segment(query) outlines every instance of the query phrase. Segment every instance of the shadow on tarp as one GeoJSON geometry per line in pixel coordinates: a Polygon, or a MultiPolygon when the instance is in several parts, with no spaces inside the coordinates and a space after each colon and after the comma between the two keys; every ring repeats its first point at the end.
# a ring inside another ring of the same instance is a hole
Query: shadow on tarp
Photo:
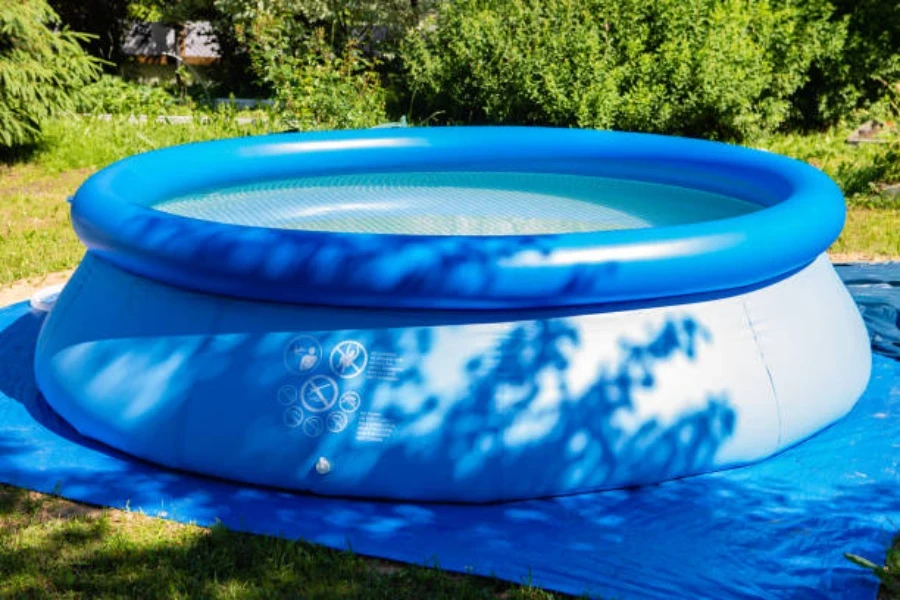
{"type": "MultiPolygon", "coordinates": [[[[0,481],[87,502],[135,510],[180,521],[209,525],[217,519],[233,529],[302,539],[373,556],[497,576],[565,592],[622,598],[677,597],[753,598],[874,598],[878,583],[841,556],[847,551],[879,559],[900,525],[900,363],[876,355],[872,380],[862,400],[848,417],[813,438],[755,466],[641,488],[544,500],[480,506],[386,503],[321,498],[247,487],[161,470],[84,439],[49,409],[36,391],[31,368],[34,344],[41,318],[22,304],[0,310],[0,481]]],[[[853,267],[841,269],[868,320],[876,349],[897,347],[899,277],[873,282],[873,267],[853,267]]]]}
{"type": "Polygon", "coordinates": [[[900,262],[875,264],[857,264],[839,265],[837,269],[844,282],[850,289],[862,313],[871,337],[873,349],[879,353],[900,360],[900,262]]]}

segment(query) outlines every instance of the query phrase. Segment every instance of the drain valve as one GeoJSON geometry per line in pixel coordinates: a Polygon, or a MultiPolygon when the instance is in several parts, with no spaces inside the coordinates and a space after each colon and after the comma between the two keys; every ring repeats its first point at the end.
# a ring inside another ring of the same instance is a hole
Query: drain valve
{"type": "Polygon", "coordinates": [[[315,469],[317,473],[324,476],[331,472],[332,466],[330,462],[327,458],[323,457],[319,457],[315,465],[315,469]]]}

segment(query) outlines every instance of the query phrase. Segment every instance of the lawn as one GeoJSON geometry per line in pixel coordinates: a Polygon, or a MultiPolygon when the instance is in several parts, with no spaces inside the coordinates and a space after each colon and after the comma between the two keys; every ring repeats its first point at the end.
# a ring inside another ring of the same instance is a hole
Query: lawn
{"type": "Polygon", "coordinates": [[[172,125],[153,123],[131,123],[126,117],[118,117],[108,121],[89,118],[50,122],[45,128],[47,135],[44,144],[26,155],[9,158],[6,163],[0,162],[0,286],[8,285],[15,281],[73,268],[83,255],[83,248],[71,228],[66,200],[90,174],[118,159],[141,152],[176,144],[264,132],[264,122],[240,126],[230,119],[213,117],[208,122],[172,125]]]}
{"type": "MultiPolygon", "coordinates": [[[[560,598],[527,585],[514,585],[490,579],[454,575],[435,569],[393,564],[297,542],[232,532],[220,527],[207,529],[149,518],[134,513],[94,508],[1,485],[0,489],[0,597],[74,596],[223,597],[291,596],[357,598],[560,598]]],[[[0,161],[0,291],[20,281],[75,267],[84,251],[71,229],[66,199],[91,172],[123,156],[177,143],[264,132],[265,122],[239,126],[226,118],[185,125],[134,124],[121,117],[108,121],[85,118],[49,123],[46,143],[28,154],[0,161]]],[[[838,129],[821,134],[773,136],[752,145],[803,159],[825,170],[846,190],[849,207],[847,226],[830,251],[836,260],[884,260],[900,258],[900,197],[881,192],[886,184],[900,182],[900,162],[895,148],[875,145],[848,146],[844,141],[850,130],[838,129]]],[[[894,554],[900,553],[900,538],[894,554]]]]}
{"type": "Polygon", "coordinates": [[[495,579],[453,574],[437,569],[393,563],[288,540],[234,532],[222,527],[204,528],[148,517],[132,512],[96,508],[0,484],[0,598],[81,597],[202,598],[259,598],[288,597],[317,598],[466,599],[547,600],[561,597],[527,585],[515,585],[495,579]]]}

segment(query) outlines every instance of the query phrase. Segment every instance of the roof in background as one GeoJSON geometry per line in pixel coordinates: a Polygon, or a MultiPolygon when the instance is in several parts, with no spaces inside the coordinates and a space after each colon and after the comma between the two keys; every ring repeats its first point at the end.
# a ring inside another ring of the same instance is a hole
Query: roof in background
{"type": "Polygon", "coordinates": [[[130,26],[123,39],[122,48],[124,54],[139,57],[179,57],[190,63],[194,59],[204,63],[220,58],[219,46],[211,25],[208,21],[190,21],[176,26],[164,23],[135,23],[130,26]]]}

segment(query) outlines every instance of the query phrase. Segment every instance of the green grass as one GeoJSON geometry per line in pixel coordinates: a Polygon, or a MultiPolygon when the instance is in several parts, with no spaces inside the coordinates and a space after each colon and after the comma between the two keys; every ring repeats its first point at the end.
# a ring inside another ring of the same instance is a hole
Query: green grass
{"type": "Polygon", "coordinates": [[[233,113],[225,112],[219,114],[204,115],[198,114],[193,122],[184,124],[168,124],[155,122],[151,116],[150,122],[140,123],[131,122],[129,117],[116,116],[107,121],[92,117],[75,117],[65,120],[50,121],[45,128],[46,136],[44,142],[27,159],[27,163],[39,168],[43,174],[51,174],[82,168],[95,170],[127,156],[168,146],[192,142],[257,134],[268,133],[268,119],[246,125],[238,124],[233,118],[233,113]]]}
{"type": "Polygon", "coordinates": [[[24,278],[74,267],[83,253],[83,247],[75,236],[70,224],[66,196],[72,193],[90,171],[85,169],[71,171],[55,176],[38,175],[34,168],[25,166],[5,170],[0,167],[0,285],[24,278]]]}
{"type": "Polygon", "coordinates": [[[900,208],[900,200],[881,193],[885,184],[900,182],[900,132],[896,133],[894,144],[861,144],[853,147],[845,142],[852,129],[845,127],[839,127],[826,132],[807,134],[780,134],[756,141],[755,146],[805,161],[821,169],[836,181],[843,191],[851,207],[900,208]]]}
{"type": "Polygon", "coordinates": [[[313,598],[467,599],[548,600],[567,596],[555,595],[526,584],[516,585],[495,579],[453,574],[436,569],[365,558],[350,552],[340,552],[300,542],[235,532],[220,526],[205,528],[181,524],[123,511],[95,508],[48,496],[0,485],[0,598],[72,597],[77,598],[123,597],[158,598],[266,598],[292,597],[313,598]]]}
{"type": "Polygon", "coordinates": [[[874,563],[866,558],[848,553],[844,554],[846,558],[859,566],[872,572],[882,583],[878,600],[900,600],[900,533],[894,537],[892,548],[888,550],[884,565],[874,563]]]}
{"type": "Polygon", "coordinates": [[[900,206],[893,208],[868,208],[851,206],[848,211],[846,224],[840,237],[829,251],[835,260],[844,261],[883,260],[900,260],[900,206]]]}
{"type": "Polygon", "coordinates": [[[19,280],[75,267],[83,253],[83,247],[74,235],[69,219],[66,200],[91,173],[117,160],[133,154],[177,144],[266,132],[266,122],[238,125],[226,115],[212,115],[207,122],[175,125],[152,123],[135,124],[120,116],[108,121],[91,118],[75,118],[64,121],[52,121],[46,125],[46,139],[41,146],[21,155],[7,158],[6,166],[0,163],[0,286],[19,280]]]}

